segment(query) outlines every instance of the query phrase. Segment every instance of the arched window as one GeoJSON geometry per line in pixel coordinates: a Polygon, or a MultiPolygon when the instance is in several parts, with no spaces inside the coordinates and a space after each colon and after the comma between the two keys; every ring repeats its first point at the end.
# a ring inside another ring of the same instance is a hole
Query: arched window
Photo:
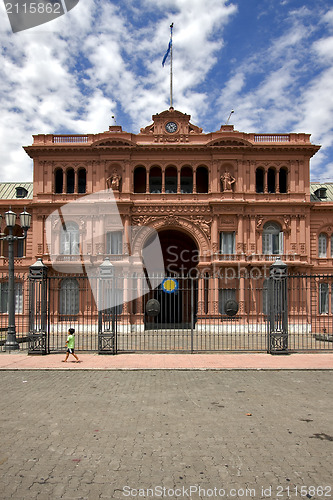
{"type": "Polygon", "coordinates": [[[84,168],[80,168],[78,171],[78,192],[79,194],[83,194],[86,193],[86,169],[84,168]]]}
{"type": "Polygon", "coordinates": [[[152,193],[161,193],[162,191],[162,172],[160,167],[155,166],[150,169],[149,176],[149,192],[152,193]]]}
{"type": "Polygon", "coordinates": [[[170,166],[166,168],[165,173],[165,192],[168,193],[177,193],[177,171],[176,167],[174,167],[170,166]]]}
{"type": "Polygon", "coordinates": [[[73,168],[69,168],[66,173],[67,175],[67,193],[70,194],[74,193],[75,183],[75,175],[74,170],[73,168]]]}
{"type": "Polygon", "coordinates": [[[181,192],[184,193],[193,193],[193,173],[192,168],[188,166],[184,166],[181,170],[181,192]]]}
{"type": "Polygon", "coordinates": [[[318,254],[319,258],[326,258],[327,256],[327,235],[323,233],[321,233],[320,235],[319,233],[318,244],[318,254]]]}
{"type": "Polygon", "coordinates": [[[63,170],[60,168],[54,171],[56,172],[54,173],[55,177],[55,192],[56,194],[60,194],[63,193],[63,170]]]}
{"type": "Polygon", "coordinates": [[[283,254],[283,233],[280,226],[274,222],[267,222],[264,226],[263,230],[262,241],[262,253],[265,255],[276,255],[283,254]]]}
{"type": "Polygon", "coordinates": [[[67,278],[62,280],[60,285],[59,302],[59,313],[62,315],[75,315],[79,314],[79,285],[76,279],[67,278]]]}
{"type": "Polygon", "coordinates": [[[267,183],[268,193],[275,193],[276,191],[276,173],[274,168],[269,168],[268,170],[267,179],[267,183]]]}
{"type": "Polygon", "coordinates": [[[80,251],[79,246],[79,242],[80,238],[78,225],[74,222],[69,222],[61,227],[60,234],[60,253],[63,255],[79,255],[80,251]]]}
{"type": "Polygon", "coordinates": [[[256,171],[256,193],[264,193],[264,169],[262,168],[257,168],[256,171]]]}
{"type": "Polygon", "coordinates": [[[199,193],[208,193],[208,171],[206,167],[202,166],[201,166],[197,168],[196,173],[196,192],[199,193]]]}
{"type": "Polygon", "coordinates": [[[282,193],[287,193],[287,169],[283,167],[279,169],[279,192],[282,193]]]}
{"type": "Polygon", "coordinates": [[[134,169],[134,193],[145,193],[146,191],[146,171],[145,167],[140,166],[134,169]]]}

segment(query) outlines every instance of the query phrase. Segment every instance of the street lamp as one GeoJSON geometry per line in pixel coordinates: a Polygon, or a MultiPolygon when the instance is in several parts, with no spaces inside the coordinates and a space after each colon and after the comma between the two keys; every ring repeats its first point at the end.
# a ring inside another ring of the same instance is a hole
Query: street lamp
{"type": "MultiPolygon", "coordinates": [[[[8,235],[1,233],[0,240],[8,242],[8,320],[7,339],[5,345],[5,350],[8,351],[20,349],[16,337],[15,314],[14,263],[14,242],[20,240],[26,239],[28,230],[31,224],[31,216],[25,209],[20,215],[20,221],[23,232],[23,236],[14,236],[13,231],[16,224],[16,219],[17,215],[11,209],[5,213],[5,220],[8,231],[8,235]]],[[[2,217],[0,213],[0,226],[1,224],[2,217]]]]}

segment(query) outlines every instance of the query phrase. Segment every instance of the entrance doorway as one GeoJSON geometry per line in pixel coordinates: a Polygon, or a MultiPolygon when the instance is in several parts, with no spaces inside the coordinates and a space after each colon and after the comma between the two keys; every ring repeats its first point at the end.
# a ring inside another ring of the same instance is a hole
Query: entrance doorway
{"type": "MultiPolygon", "coordinates": [[[[190,278],[191,270],[196,267],[198,260],[198,249],[194,240],[188,235],[178,230],[163,230],[158,233],[160,240],[164,261],[165,274],[170,280],[165,281],[156,289],[151,291],[149,296],[144,298],[145,303],[152,298],[156,299],[160,305],[160,311],[158,315],[154,317],[149,316],[145,313],[145,329],[189,329],[194,327],[196,321],[197,307],[197,283],[196,279],[190,278]]],[[[193,276],[197,273],[191,272],[193,276]]]]}

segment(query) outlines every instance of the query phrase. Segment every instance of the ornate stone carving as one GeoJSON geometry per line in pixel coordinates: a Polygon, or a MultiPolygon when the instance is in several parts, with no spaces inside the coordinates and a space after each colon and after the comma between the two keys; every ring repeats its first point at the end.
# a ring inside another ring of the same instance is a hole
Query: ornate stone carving
{"type": "Polygon", "coordinates": [[[263,221],[263,217],[262,215],[258,215],[256,218],[256,225],[257,229],[261,228],[263,221]]]}
{"type": "Polygon", "coordinates": [[[235,217],[229,216],[224,216],[220,218],[220,224],[225,225],[233,225],[237,222],[236,221],[235,217]]]}
{"type": "Polygon", "coordinates": [[[108,189],[112,189],[114,191],[119,191],[120,189],[121,176],[118,173],[116,169],[114,169],[110,177],[107,178],[107,185],[108,189]]]}
{"type": "Polygon", "coordinates": [[[223,173],[220,179],[222,186],[223,192],[231,192],[233,189],[233,185],[236,181],[236,179],[230,174],[231,173],[227,171],[223,173]]]}
{"type": "Polygon", "coordinates": [[[218,243],[214,243],[216,242],[212,243],[212,250],[213,254],[217,254],[219,249],[218,243]]]}

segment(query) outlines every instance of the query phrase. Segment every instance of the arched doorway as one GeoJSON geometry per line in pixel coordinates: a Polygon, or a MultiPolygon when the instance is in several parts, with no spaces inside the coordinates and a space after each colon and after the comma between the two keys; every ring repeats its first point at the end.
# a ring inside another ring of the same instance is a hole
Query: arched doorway
{"type": "Polygon", "coordinates": [[[160,307],[159,315],[153,318],[145,314],[145,329],[165,329],[170,330],[189,329],[195,325],[197,310],[197,280],[189,276],[196,276],[195,268],[199,259],[199,251],[196,243],[190,235],[179,230],[173,229],[163,229],[158,232],[163,254],[166,280],[156,289],[151,291],[148,297],[158,300],[160,307]]]}

